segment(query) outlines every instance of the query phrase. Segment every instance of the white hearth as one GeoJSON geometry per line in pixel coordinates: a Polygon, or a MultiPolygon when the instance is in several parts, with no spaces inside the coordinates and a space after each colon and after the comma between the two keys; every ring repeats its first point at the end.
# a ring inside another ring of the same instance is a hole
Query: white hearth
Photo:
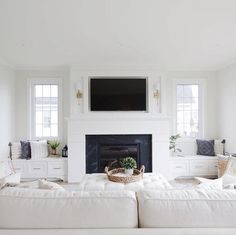
{"type": "Polygon", "coordinates": [[[101,135],[110,134],[108,135],[117,134],[152,134],[152,157],[153,173],[161,173],[169,179],[169,139],[169,119],[161,116],[153,117],[142,115],[139,117],[119,117],[114,116],[104,117],[105,115],[100,116],[80,117],[68,119],[68,146],[69,150],[68,167],[68,182],[72,183],[80,181],[86,172],[86,135],[101,135]]]}

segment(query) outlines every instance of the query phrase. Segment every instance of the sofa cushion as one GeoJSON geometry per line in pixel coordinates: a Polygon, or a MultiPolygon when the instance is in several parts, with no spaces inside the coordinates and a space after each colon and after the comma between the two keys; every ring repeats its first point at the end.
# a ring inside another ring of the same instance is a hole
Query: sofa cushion
{"type": "Polygon", "coordinates": [[[128,191],[124,191],[114,192],[110,191],[96,192],[80,192],[53,190],[55,191],[35,189],[33,190],[21,188],[5,188],[0,191],[0,210],[2,215],[0,221],[0,229],[7,228],[42,228],[97,228],[134,228],[138,226],[137,203],[135,193],[128,191]]]}
{"type": "Polygon", "coordinates": [[[196,140],[197,144],[197,155],[211,156],[215,156],[214,144],[214,140],[200,140],[198,139],[196,140]]]}
{"type": "Polygon", "coordinates": [[[236,227],[236,190],[200,190],[179,190],[157,191],[142,191],[138,193],[139,213],[139,223],[142,228],[161,228],[165,227],[174,228],[203,228],[236,227]]]}

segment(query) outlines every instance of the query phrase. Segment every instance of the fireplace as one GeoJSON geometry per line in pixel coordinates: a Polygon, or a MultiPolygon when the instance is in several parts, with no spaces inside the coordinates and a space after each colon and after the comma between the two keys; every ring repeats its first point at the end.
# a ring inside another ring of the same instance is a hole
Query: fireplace
{"type": "Polygon", "coordinates": [[[152,172],[152,135],[145,134],[145,135],[134,134],[130,135],[86,135],[86,173],[103,173],[106,165],[112,168],[120,167],[120,160],[128,156],[133,157],[137,162],[137,167],[140,168],[143,164],[145,167],[145,172],[152,172]]]}

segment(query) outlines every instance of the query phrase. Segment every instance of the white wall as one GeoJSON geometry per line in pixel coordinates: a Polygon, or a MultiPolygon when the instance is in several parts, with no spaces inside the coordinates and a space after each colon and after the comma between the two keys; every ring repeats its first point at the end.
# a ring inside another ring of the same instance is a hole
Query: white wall
{"type": "Polygon", "coordinates": [[[218,110],[217,114],[218,118],[218,132],[219,136],[226,139],[226,151],[236,153],[236,64],[234,64],[218,72],[218,84],[217,95],[218,99],[217,100],[218,110]]]}
{"type": "Polygon", "coordinates": [[[62,131],[62,144],[67,143],[67,123],[65,117],[69,116],[70,105],[69,98],[69,70],[62,68],[64,69],[43,69],[17,70],[16,73],[16,96],[18,97],[16,101],[16,117],[17,121],[16,132],[16,141],[22,140],[29,139],[30,128],[29,125],[29,117],[28,113],[29,107],[28,94],[29,96],[28,83],[29,79],[34,78],[40,79],[51,78],[62,78],[62,126],[63,124],[62,131]]]}
{"type": "Polygon", "coordinates": [[[9,68],[3,67],[0,66],[0,108],[1,112],[0,119],[1,126],[0,131],[1,131],[0,138],[0,159],[3,159],[8,157],[9,153],[9,149],[8,144],[10,141],[14,140],[15,136],[15,74],[13,70],[9,68]]]}
{"type": "MultiPolygon", "coordinates": [[[[174,109],[173,104],[174,106],[173,99],[173,83],[175,79],[201,79],[205,85],[204,88],[205,94],[203,102],[204,104],[203,110],[204,118],[204,125],[203,129],[204,134],[203,138],[216,138],[218,133],[217,132],[217,128],[216,115],[215,115],[217,107],[216,97],[217,91],[216,92],[217,86],[216,82],[217,82],[216,74],[215,72],[207,71],[173,71],[167,73],[166,91],[167,97],[167,114],[173,118],[174,114],[173,111],[174,109]]],[[[172,124],[171,132],[174,133],[173,126],[173,121],[172,124]]]]}

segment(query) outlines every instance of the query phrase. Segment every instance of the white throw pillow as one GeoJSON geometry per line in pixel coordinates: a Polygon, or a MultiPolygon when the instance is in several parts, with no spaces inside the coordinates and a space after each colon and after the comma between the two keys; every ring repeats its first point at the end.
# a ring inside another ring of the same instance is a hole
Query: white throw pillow
{"type": "Polygon", "coordinates": [[[11,147],[12,153],[12,159],[16,159],[21,157],[21,146],[20,142],[13,142],[11,147]]]}
{"type": "Polygon", "coordinates": [[[48,148],[47,141],[45,140],[41,141],[30,141],[31,151],[31,158],[33,159],[37,159],[44,158],[48,157],[48,148]]]}
{"type": "Polygon", "coordinates": [[[218,154],[223,155],[224,153],[224,144],[222,143],[222,139],[215,139],[214,148],[216,156],[218,154]]]}
{"type": "Polygon", "coordinates": [[[222,175],[223,179],[223,185],[225,188],[229,188],[233,186],[231,185],[236,185],[236,158],[234,157],[229,157],[229,158],[225,172],[223,176],[222,175]]]}
{"type": "Polygon", "coordinates": [[[5,177],[1,179],[0,180],[0,189],[1,189],[7,186],[11,186],[12,187],[20,184],[21,177],[20,173],[12,173],[12,174],[5,177]]]}
{"type": "Polygon", "coordinates": [[[218,178],[222,177],[224,174],[226,170],[228,162],[230,158],[229,156],[221,155],[222,154],[217,154],[218,162],[218,178]]]}
{"type": "Polygon", "coordinates": [[[59,190],[65,190],[63,187],[58,184],[54,182],[51,182],[41,179],[39,180],[38,181],[38,188],[40,189],[59,190]]]}
{"type": "Polygon", "coordinates": [[[13,173],[13,169],[12,166],[11,161],[7,160],[3,161],[0,161],[0,179],[2,178],[6,178],[4,177],[8,176],[13,173]]]}
{"type": "Polygon", "coordinates": [[[223,189],[223,182],[222,178],[220,178],[213,180],[209,180],[202,183],[196,186],[198,188],[208,190],[219,189],[223,189]]]}
{"type": "Polygon", "coordinates": [[[199,184],[202,184],[203,183],[212,181],[212,179],[201,177],[195,177],[194,179],[198,181],[199,184]]]}

